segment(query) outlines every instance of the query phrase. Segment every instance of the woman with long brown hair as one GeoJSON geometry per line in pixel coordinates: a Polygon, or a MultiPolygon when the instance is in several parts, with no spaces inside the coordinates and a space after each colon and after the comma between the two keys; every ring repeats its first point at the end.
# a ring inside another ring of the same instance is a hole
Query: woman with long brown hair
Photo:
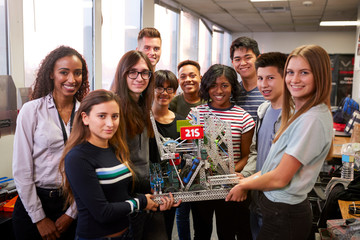
{"type": "MultiPolygon", "coordinates": [[[[133,50],[125,53],[119,62],[117,67],[114,80],[110,89],[120,97],[120,105],[124,112],[124,121],[126,125],[126,140],[129,148],[130,156],[130,161],[136,174],[137,178],[135,185],[140,193],[151,193],[149,178],[149,138],[153,136],[153,131],[150,119],[150,113],[153,100],[154,88],[154,69],[149,59],[145,53],[133,50]]],[[[134,239],[141,239],[158,227],[154,223],[153,215],[145,212],[130,215],[132,232],[134,239]]]]}
{"type": "Polygon", "coordinates": [[[13,222],[14,232],[17,239],[72,239],[75,233],[72,226],[76,217],[76,206],[70,207],[63,212],[64,200],[60,190],[61,178],[58,170],[60,159],[65,143],[72,128],[73,118],[79,106],[80,102],[89,91],[88,72],[85,60],[75,49],[65,46],[60,46],[48,54],[41,63],[34,83],[34,87],[31,97],[31,101],[24,104],[18,115],[13,154],[13,174],[19,197],[15,205],[13,216],[13,222]]]}
{"type": "Polygon", "coordinates": [[[149,149],[148,145],[149,137],[153,135],[153,131],[150,119],[150,112],[153,100],[154,82],[153,66],[147,56],[143,52],[137,51],[129,51],[123,55],[118,64],[116,71],[114,80],[111,86],[111,90],[119,96],[120,104],[124,113],[124,119],[126,126],[126,138],[130,153],[130,160],[134,167],[134,170],[139,178],[148,178],[149,174],[149,149]]]}
{"type": "MultiPolygon", "coordinates": [[[[129,162],[129,153],[125,139],[125,125],[121,118],[123,116],[118,97],[114,93],[104,90],[97,90],[90,93],[84,98],[74,119],[74,129],[64,150],[60,165],[64,183],[63,189],[66,194],[68,203],[76,202],[78,209],[78,221],[76,233],[78,239],[131,239],[128,229],[129,223],[128,214],[142,210],[157,210],[158,204],[151,200],[151,194],[143,194],[131,195],[130,191],[134,174],[129,162]]],[[[164,198],[159,210],[166,210],[172,207],[173,199],[164,198]]]]}
{"type": "Polygon", "coordinates": [[[248,190],[254,189],[263,191],[259,196],[259,204],[263,218],[263,224],[257,239],[307,239],[310,233],[312,224],[312,215],[307,195],[313,187],[326,157],[331,154],[332,138],[332,116],[330,111],[331,71],[330,59],[327,53],[322,47],[315,45],[305,45],[294,49],[287,59],[284,76],[285,82],[281,121],[281,126],[262,168],[259,172],[243,180],[231,190],[226,199],[232,201],[244,201],[248,190]]]}

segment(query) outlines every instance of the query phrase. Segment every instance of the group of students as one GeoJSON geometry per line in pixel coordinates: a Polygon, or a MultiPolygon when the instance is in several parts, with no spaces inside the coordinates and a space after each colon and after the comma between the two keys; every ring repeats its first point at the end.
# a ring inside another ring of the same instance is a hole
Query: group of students
{"type": "Polygon", "coordinates": [[[314,45],[307,45],[296,48],[289,56],[276,52],[260,54],[256,41],[246,37],[241,37],[233,41],[230,52],[233,68],[220,64],[214,64],[201,76],[199,63],[187,59],[178,65],[178,78],[169,70],[154,71],[161,54],[161,35],[155,28],[145,28],[139,32],[138,48],[123,55],[119,62],[110,91],[102,90],[89,91],[88,74],[85,60],[77,51],[69,47],[61,46],[49,53],[40,65],[31,97],[32,101],[25,103],[18,115],[14,144],[13,173],[19,195],[13,214],[14,233],[17,239],[171,239],[175,215],[180,239],[191,239],[189,218],[190,208],[193,216],[194,239],[211,239],[212,219],[215,212],[218,239],[307,239],[311,229],[311,211],[307,196],[314,185],[324,160],[329,155],[332,144],[332,119],[330,109],[331,73],[329,56],[322,47],[314,45]],[[150,115],[151,110],[161,136],[175,139],[179,137],[176,127],[176,120],[191,119],[193,110],[200,111],[200,122],[205,114],[212,114],[231,124],[235,169],[240,179],[239,183],[231,189],[226,199],[187,203],[175,202],[171,193],[158,204],[153,201],[149,181],[150,163],[159,161],[150,115]],[[179,85],[183,92],[175,97],[179,85]],[[242,81],[238,82],[236,73],[240,74],[242,81]]]}

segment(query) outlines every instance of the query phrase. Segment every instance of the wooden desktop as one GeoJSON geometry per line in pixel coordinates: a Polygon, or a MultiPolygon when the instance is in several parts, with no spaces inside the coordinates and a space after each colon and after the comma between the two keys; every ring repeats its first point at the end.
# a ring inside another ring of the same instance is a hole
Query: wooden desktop
{"type": "Polygon", "coordinates": [[[338,202],[341,213],[343,219],[355,218],[359,218],[360,217],[360,213],[358,214],[350,214],[349,211],[349,205],[352,205],[354,202],[356,205],[360,205],[360,201],[350,201],[338,200],[338,202]]]}
{"type": "Polygon", "coordinates": [[[341,158],[341,151],[342,145],[350,142],[350,137],[348,136],[336,136],[334,137],[333,146],[333,157],[336,158],[341,158]]]}

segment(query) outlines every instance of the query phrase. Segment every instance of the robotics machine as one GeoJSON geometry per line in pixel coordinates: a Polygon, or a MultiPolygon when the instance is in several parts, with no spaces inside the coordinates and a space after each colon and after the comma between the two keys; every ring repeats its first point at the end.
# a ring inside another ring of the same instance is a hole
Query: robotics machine
{"type": "Polygon", "coordinates": [[[175,139],[165,138],[159,134],[153,115],[151,113],[151,119],[160,156],[161,162],[151,164],[150,169],[150,178],[151,186],[154,191],[154,201],[161,203],[160,198],[170,192],[173,194],[175,201],[180,199],[184,202],[201,201],[205,200],[224,199],[232,187],[238,183],[239,179],[235,173],[234,166],[233,147],[230,123],[224,122],[211,112],[204,116],[204,125],[200,124],[199,112],[194,112],[193,120],[183,120],[187,122],[177,123],[178,129],[180,128],[180,139],[175,139]]]}

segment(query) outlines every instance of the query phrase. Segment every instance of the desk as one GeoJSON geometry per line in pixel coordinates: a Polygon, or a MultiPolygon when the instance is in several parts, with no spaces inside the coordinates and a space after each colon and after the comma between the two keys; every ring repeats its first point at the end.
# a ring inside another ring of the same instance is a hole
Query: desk
{"type": "Polygon", "coordinates": [[[356,215],[349,214],[348,209],[349,211],[349,205],[353,203],[354,202],[356,203],[354,204],[360,204],[360,201],[349,201],[338,200],[339,207],[341,211],[342,218],[345,219],[360,217],[360,214],[356,214],[356,215]]]}
{"type": "Polygon", "coordinates": [[[335,136],[333,143],[333,157],[336,158],[340,158],[342,157],[341,153],[341,149],[343,144],[351,142],[350,141],[350,137],[340,136],[335,136]]]}

